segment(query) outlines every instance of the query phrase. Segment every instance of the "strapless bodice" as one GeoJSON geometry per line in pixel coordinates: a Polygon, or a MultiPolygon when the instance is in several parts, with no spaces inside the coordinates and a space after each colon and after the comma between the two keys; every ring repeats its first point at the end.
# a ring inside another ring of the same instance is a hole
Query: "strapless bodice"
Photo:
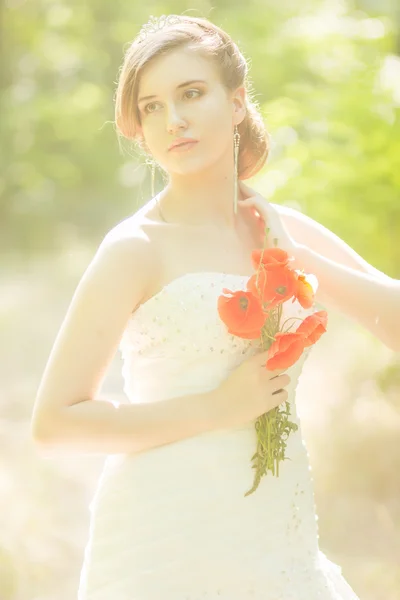
{"type": "MultiPolygon", "coordinates": [[[[308,347],[297,363],[287,370],[292,380],[288,387],[292,418],[299,426],[289,437],[286,452],[288,459],[281,465],[279,477],[265,476],[254,494],[244,497],[254,482],[251,459],[256,447],[256,435],[253,423],[206,433],[133,455],[114,455],[107,458],[91,507],[91,535],[85,554],[79,600],[190,600],[245,600],[358,600],[335,566],[319,549],[317,522],[310,466],[295,405],[296,389],[304,362],[311,351],[308,347]]],[[[130,403],[161,402],[169,398],[213,389],[246,358],[259,351],[257,342],[230,335],[217,310],[217,299],[225,287],[235,291],[244,288],[248,276],[213,272],[195,272],[176,278],[136,310],[130,319],[119,345],[123,362],[124,389],[130,403]]],[[[284,318],[308,316],[317,308],[304,310],[297,301],[284,304],[284,318]]]]}

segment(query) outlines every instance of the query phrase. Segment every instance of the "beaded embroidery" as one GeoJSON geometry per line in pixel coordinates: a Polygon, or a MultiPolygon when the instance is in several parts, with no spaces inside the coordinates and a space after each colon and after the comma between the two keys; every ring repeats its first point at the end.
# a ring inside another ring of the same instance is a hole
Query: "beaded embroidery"
{"type": "MultiPolygon", "coordinates": [[[[318,530],[309,457],[299,429],[288,440],[288,461],[284,462],[279,478],[265,478],[255,494],[247,498],[242,497],[251,480],[250,456],[254,446],[254,429],[252,423],[240,428],[206,433],[133,455],[116,455],[108,458],[91,506],[92,522],[78,600],[133,600],[133,596],[153,600],[298,600],[359,600],[343,577],[339,566],[329,560],[318,548],[318,530]]],[[[157,401],[196,389],[206,389],[253,351],[251,341],[236,339],[223,328],[216,309],[216,301],[223,288],[241,289],[246,276],[202,272],[186,274],[174,280],[135,311],[122,337],[120,346],[124,362],[125,391],[131,402],[136,402],[136,391],[143,401],[157,401]]],[[[292,413],[299,424],[295,406],[296,387],[310,347],[290,370],[289,397],[294,409],[292,413]]],[[[287,315],[304,317],[308,313],[298,305],[287,303],[287,315]]]]}

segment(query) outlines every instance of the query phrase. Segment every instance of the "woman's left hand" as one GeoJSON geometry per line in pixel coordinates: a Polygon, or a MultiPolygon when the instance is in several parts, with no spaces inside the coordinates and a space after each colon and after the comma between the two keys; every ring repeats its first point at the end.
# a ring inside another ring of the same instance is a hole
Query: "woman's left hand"
{"type": "Polygon", "coordinates": [[[299,247],[290,235],[283,224],[280,216],[277,211],[263,196],[253,189],[243,183],[243,181],[239,181],[239,187],[244,198],[243,200],[238,200],[238,207],[247,208],[251,208],[257,212],[261,221],[261,226],[264,237],[263,243],[265,243],[265,234],[266,228],[270,229],[267,239],[267,246],[271,247],[276,245],[277,246],[296,258],[297,251],[299,247]]]}

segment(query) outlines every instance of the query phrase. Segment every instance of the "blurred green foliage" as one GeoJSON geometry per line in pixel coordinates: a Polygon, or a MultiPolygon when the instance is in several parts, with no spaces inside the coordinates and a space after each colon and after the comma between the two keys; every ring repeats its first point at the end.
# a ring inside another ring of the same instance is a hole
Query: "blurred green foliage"
{"type": "MultiPolygon", "coordinates": [[[[47,357],[73,292],[100,239],[112,226],[138,209],[150,196],[150,173],[134,148],[121,155],[113,123],[113,97],[124,50],[151,14],[184,13],[208,17],[231,34],[249,60],[252,83],[272,140],[270,160],[251,184],[275,202],[294,206],[329,227],[376,267],[400,279],[400,147],[399,124],[400,86],[400,4],[390,0],[214,0],[126,2],[122,0],[0,0],[0,247],[2,270],[0,285],[0,471],[0,600],[70,600],[75,599],[89,520],[88,507],[102,462],[93,457],[71,457],[47,462],[34,453],[28,431],[34,397],[47,357]]],[[[371,335],[345,319],[332,317],[330,331],[307,365],[296,397],[313,468],[322,549],[343,567],[343,572],[363,600],[400,600],[400,510],[399,506],[400,360],[371,335]]],[[[120,360],[116,357],[105,383],[104,397],[123,401],[120,360]]]]}
{"type": "Polygon", "coordinates": [[[88,2],[58,0],[8,0],[2,12],[2,155],[0,215],[1,247],[28,254],[65,248],[75,240],[96,240],[117,222],[133,212],[150,196],[149,172],[138,152],[133,149],[121,155],[113,123],[113,97],[124,50],[150,14],[186,13],[210,18],[231,34],[249,60],[255,92],[273,141],[270,159],[256,181],[257,188],[275,202],[291,204],[331,228],[375,266],[397,278],[400,274],[400,245],[396,243],[400,233],[400,138],[398,109],[400,101],[400,62],[395,53],[398,38],[396,10],[392,2],[319,0],[277,2],[273,0],[217,1],[128,3],[121,0],[88,2]]]}

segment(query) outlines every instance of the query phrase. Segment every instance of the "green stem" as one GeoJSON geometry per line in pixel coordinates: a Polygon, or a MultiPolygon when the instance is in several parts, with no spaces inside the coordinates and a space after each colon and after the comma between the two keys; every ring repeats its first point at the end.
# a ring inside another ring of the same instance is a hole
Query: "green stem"
{"type": "Polygon", "coordinates": [[[298,320],[302,321],[304,320],[300,317],[288,317],[284,322],[282,325],[282,329],[285,326],[288,321],[293,320],[298,320]]]}
{"type": "MultiPolygon", "coordinates": [[[[262,477],[270,472],[275,476],[279,476],[279,466],[281,461],[285,459],[286,440],[291,431],[296,431],[298,425],[289,421],[290,411],[290,404],[286,402],[286,411],[282,411],[277,407],[262,415],[256,421],[257,450],[252,459],[255,474],[252,488],[245,493],[245,497],[255,492],[259,485],[262,477]]],[[[280,304],[275,311],[272,312],[261,332],[261,346],[263,350],[267,350],[275,339],[275,334],[282,330],[280,324],[283,308],[280,304]]],[[[296,317],[291,317],[285,321],[285,325],[289,319],[299,319],[296,317]]]]}

